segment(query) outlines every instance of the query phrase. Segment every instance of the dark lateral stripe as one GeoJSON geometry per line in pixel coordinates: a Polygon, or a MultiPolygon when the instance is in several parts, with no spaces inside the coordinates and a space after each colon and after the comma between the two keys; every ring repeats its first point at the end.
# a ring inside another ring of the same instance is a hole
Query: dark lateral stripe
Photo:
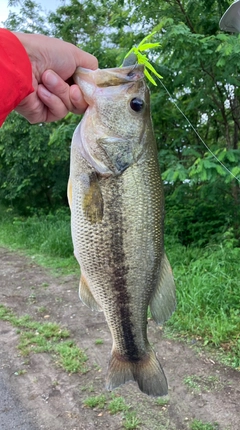
{"type": "Polygon", "coordinates": [[[124,353],[125,358],[131,361],[137,361],[140,359],[139,352],[134,334],[134,328],[131,320],[130,297],[127,287],[127,279],[128,267],[123,247],[123,229],[122,206],[124,196],[121,195],[119,188],[120,178],[116,179],[116,186],[114,196],[113,196],[111,217],[112,235],[112,246],[111,253],[113,265],[113,272],[114,276],[113,283],[113,294],[117,303],[116,304],[116,308],[120,318],[123,333],[124,353]]]}

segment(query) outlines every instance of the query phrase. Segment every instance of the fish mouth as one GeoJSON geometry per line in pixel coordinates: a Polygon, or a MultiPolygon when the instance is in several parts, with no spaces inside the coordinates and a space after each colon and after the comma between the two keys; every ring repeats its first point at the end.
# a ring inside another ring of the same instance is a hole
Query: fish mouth
{"type": "Polygon", "coordinates": [[[92,83],[99,87],[103,87],[116,86],[132,82],[135,82],[144,79],[144,65],[140,64],[137,64],[129,66],[116,68],[102,69],[91,70],[80,67],[77,68],[73,76],[74,82],[79,85],[83,81],[91,82],[92,83]]]}

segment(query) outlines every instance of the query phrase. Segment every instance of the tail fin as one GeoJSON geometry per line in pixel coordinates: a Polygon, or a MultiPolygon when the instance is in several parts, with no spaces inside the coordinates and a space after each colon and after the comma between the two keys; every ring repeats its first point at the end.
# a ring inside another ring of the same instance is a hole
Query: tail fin
{"type": "Polygon", "coordinates": [[[166,377],[160,363],[155,354],[151,349],[143,358],[137,362],[128,361],[113,351],[112,356],[110,360],[106,384],[108,390],[111,390],[129,381],[136,381],[141,391],[146,394],[152,396],[162,396],[168,394],[168,386],[166,377]]]}

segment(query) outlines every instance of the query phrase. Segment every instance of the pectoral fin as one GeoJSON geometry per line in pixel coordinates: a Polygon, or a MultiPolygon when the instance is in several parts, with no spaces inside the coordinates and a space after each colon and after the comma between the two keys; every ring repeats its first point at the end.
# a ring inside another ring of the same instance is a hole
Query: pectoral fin
{"type": "Polygon", "coordinates": [[[93,310],[102,311],[101,307],[98,304],[94,298],[88,286],[86,279],[81,275],[79,287],[79,296],[82,302],[86,305],[93,310]]]}
{"type": "Polygon", "coordinates": [[[157,324],[161,324],[170,318],[175,309],[176,305],[175,286],[174,280],[171,267],[166,254],[164,254],[161,264],[160,273],[160,277],[158,285],[152,296],[150,303],[150,308],[152,316],[154,320],[157,324]]]}
{"type": "Polygon", "coordinates": [[[89,221],[93,224],[102,221],[103,215],[103,199],[101,190],[96,173],[92,172],[90,175],[84,174],[81,177],[83,185],[83,194],[84,192],[83,201],[83,211],[88,221],[89,221]]]}
{"type": "Polygon", "coordinates": [[[120,174],[130,166],[134,161],[133,155],[132,146],[131,142],[120,138],[111,137],[107,138],[103,138],[96,140],[99,145],[105,152],[112,165],[112,168],[115,174],[120,174]]]}

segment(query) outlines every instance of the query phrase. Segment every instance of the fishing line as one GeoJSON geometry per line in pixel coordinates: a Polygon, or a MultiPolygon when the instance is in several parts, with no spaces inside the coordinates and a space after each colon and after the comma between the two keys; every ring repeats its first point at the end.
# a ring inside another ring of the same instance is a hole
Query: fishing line
{"type": "Polygon", "coordinates": [[[210,153],[225,170],[234,178],[240,183],[240,179],[233,174],[217,157],[204,141],[190,121],[181,109],[174,100],[172,96],[166,87],[162,80],[157,77],[158,80],[161,84],[167,93],[170,99],[170,100],[175,106],[178,110],[183,116],[189,125],[206,148],[210,153]]]}

